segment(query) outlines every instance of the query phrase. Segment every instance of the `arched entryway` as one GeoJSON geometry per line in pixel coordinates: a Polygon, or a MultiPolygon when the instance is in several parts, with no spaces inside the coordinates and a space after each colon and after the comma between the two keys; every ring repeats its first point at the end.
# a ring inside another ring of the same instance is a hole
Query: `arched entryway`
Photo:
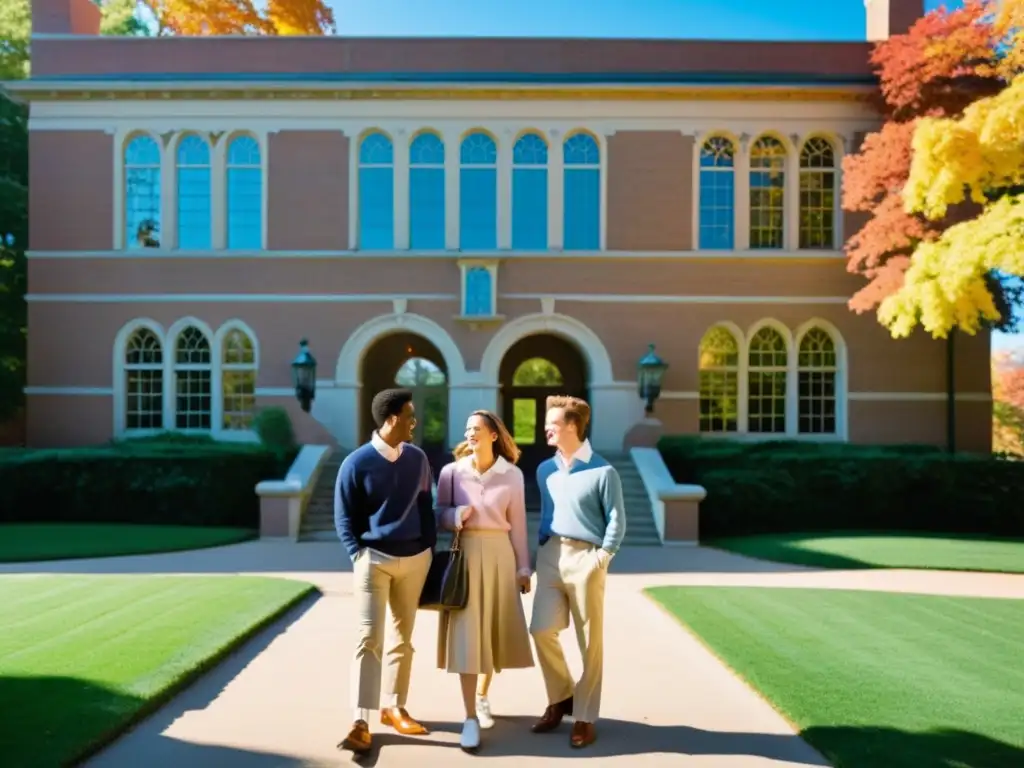
{"type": "Polygon", "coordinates": [[[520,465],[529,484],[533,483],[537,464],[552,455],[552,449],[546,445],[544,433],[545,401],[550,395],[570,395],[586,398],[588,375],[586,362],[576,346],[564,338],[550,334],[536,334],[519,340],[509,348],[502,360],[499,373],[501,392],[501,414],[522,452],[520,465]]]}
{"type": "Polygon", "coordinates": [[[362,359],[361,379],[362,383],[360,432],[368,438],[375,427],[371,412],[371,405],[374,395],[381,390],[393,387],[403,387],[412,390],[418,423],[414,433],[414,442],[424,450],[430,460],[435,478],[441,467],[450,459],[447,443],[448,403],[448,374],[444,358],[434,344],[417,334],[403,332],[388,335],[376,340],[362,359]]]}

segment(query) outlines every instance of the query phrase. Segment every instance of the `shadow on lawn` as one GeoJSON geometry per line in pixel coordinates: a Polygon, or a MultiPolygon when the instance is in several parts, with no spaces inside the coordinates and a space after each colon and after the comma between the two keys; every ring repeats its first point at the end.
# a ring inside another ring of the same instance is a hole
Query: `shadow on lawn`
{"type": "MultiPolygon", "coordinates": [[[[121,744],[114,740],[151,714],[160,733],[187,710],[196,707],[195,687],[189,688],[199,678],[214,678],[218,692],[249,663],[309,610],[319,597],[315,592],[221,657],[215,655],[155,698],[146,699],[81,678],[54,676],[0,676],[0,751],[4,764],[26,768],[42,768],[77,764],[108,746],[112,764],[138,765],[137,754],[117,762],[121,744]]],[[[146,744],[144,764],[149,768],[156,766],[204,765],[287,766],[309,765],[286,757],[191,744],[162,737],[146,744]]],[[[208,696],[201,707],[214,698],[208,696]]]]}
{"type": "Polygon", "coordinates": [[[812,727],[802,732],[801,736],[828,757],[845,768],[911,768],[1017,768],[1024,765],[1024,746],[1005,743],[980,734],[948,729],[925,732],[909,732],[890,728],[842,726],[838,727],[812,727]]]}

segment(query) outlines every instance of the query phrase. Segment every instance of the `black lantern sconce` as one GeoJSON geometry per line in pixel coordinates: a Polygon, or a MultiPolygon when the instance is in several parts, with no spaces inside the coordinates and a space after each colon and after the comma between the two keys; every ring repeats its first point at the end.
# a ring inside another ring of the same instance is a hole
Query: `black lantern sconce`
{"type": "Polygon", "coordinates": [[[650,343],[646,354],[641,358],[638,364],[638,392],[641,399],[645,401],[645,416],[649,416],[653,413],[654,403],[660,395],[663,377],[668,366],[655,352],[655,344],[650,343]]]}
{"type": "Polygon", "coordinates": [[[300,348],[299,353],[292,363],[292,371],[296,397],[303,411],[309,412],[312,402],[315,398],[317,361],[309,351],[307,339],[302,339],[299,344],[300,348]]]}

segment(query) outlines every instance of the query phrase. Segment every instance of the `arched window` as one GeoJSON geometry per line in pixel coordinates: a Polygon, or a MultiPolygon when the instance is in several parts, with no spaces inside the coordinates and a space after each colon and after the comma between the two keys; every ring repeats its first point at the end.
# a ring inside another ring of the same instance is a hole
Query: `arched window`
{"type": "Polygon", "coordinates": [[[359,245],[360,249],[375,250],[392,249],[394,245],[394,182],[393,147],[391,139],[382,132],[374,131],[363,136],[359,146],[359,195],[358,199],[359,221],[359,245]]]}
{"type": "Polygon", "coordinates": [[[255,409],[255,394],[257,367],[254,342],[245,332],[237,328],[233,328],[224,335],[222,343],[221,360],[222,429],[231,431],[238,430],[247,430],[251,428],[255,409]]]}
{"type": "Polygon", "coordinates": [[[410,149],[409,204],[410,248],[420,250],[443,250],[446,244],[445,203],[445,147],[441,138],[431,132],[420,133],[411,143],[410,149]]]}
{"type": "Polygon", "coordinates": [[[563,246],[565,250],[596,250],[600,249],[601,208],[600,149],[594,137],[586,133],[577,133],[568,137],[563,144],[564,177],[563,246]]]}
{"type": "Polygon", "coordinates": [[[838,361],[835,341],[829,333],[820,327],[812,327],[800,339],[798,355],[798,432],[802,434],[837,434],[837,383],[838,361]]]}
{"type": "Polygon", "coordinates": [[[489,317],[494,314],[494,289],[492,272],[487,267],[481,266],[467,268],[465,279],[465,305],[463,311],[464,316],[478,316],[489,317]]]}
{"type": "Polygon", "coordinates": [[[748,432],[753,433],[786,433],[786,404],[788,353],[785,339],[779,331],[769,326],[763,326],[751,337],[748,349],[748,432]]]}
{"type": "Polygon", "coordinates": [[[212,203],[211,180],[211,156],[209,143],[199,136],[192,134],[183,137],[178,144],[176,159],[177,205],[177,245],[179,249],[187,250],[208,249],[212,247],[212,203]]]}
{"type": "Polygon", "coordinates": [[[512,381],[513,386],[532,387],[561,386],[564,382],[561,372],[555,364],[544,358],[537,357],[524,360],[514,371],[512,381]]]}
{"type": "Polygon", "coordinates": [[[447,441],[447,410],[448,406],[447,385],[447,378],[443,370],[430,360],[420,357],[413,357],[405,361],[396,373],[395,384],[413,390],[413,402],[419,423],[414,438],[419,445],[445,445],[447,441]]]}
{"type": "Polygon", "coordinates": [[[704,249],[715,249],[730,250],[734,248],[735,194],[735,150],[732,140],[722,136],[713,136],[702,144],[700,155],[699,198],[699,248],[704,249]]]}
{"type": "Polygon", "coordinates": [[[194,326],[188,326],[180,332],[175,340],[174,376],[175,416],[175,428],[182,430],[210,430],[212,425],[212,358],[210,341],[203,332],[194,326]]]}
{"type": "Polygon", "coordinates": [[[161,339],[149,328],[140,328],[129,337],[124,352],[125,384],[125,418],[124,425],[126,430],[162,430],[164,425],[163,353],[161,339]]]}
{"type": "Polygon", "coordinates": [[[519,137],[513,149],[512,206],[512,248],[519,250],[545,250],[548,246],[548,145],[544,138],[536,133],[530,132],[519,137]]]}
{"type": "Polygon", "coordinates": [[[699,355],[699,431],[710,433],[730,433],[739,431],[739,393],[740,345],[735,336],[726,327],[716,326],[707,331],[700,342],[699,355]]]}
{"type": "Polygon", "coordinates": [[[260,148],[258,142],[250,136],[240,135],[232,139],[227,149],[226,185],[227,189],[226,223],[227,249],[259,250],[262,246],[262,169],[260,148]]]}
{"type": "Polygon", "coordinates": [[[750,249],[780,249],[784,247],[785,218],[785,208],[784,204],[785,186],[786,149],[780,140],[771,136],[761,136],[752,146],[750,158],[750,249]]]}
{"type": "Polygon", "coordinates": [[[128,143],[124,151],[124,183],[125,197],[124,202],[125,248],[158,248],[160,244],[162,214],[161,209],[161,151],[158,142],[148,135],[138,135],[128,143]]]}
{"type": "Polygon", "coordinates": [[[486,132],[476,131],[464,137],[460,147],[460,250],[493,250],[497,248],[497,148],[493,139],[486,132]]]}
{"type": "Polygon", "coordinates": [[[799,248],[804,249],[833,249],[835,245],[836,179],[835,153],[832,144],[822,137],[813,137],[804,144],[800,154],[799,223],[799,248]]]}

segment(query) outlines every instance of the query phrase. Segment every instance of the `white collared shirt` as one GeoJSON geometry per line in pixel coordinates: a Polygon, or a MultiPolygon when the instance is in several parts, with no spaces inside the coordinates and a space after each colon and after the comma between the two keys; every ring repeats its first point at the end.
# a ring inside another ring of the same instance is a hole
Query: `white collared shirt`
{"type": "Polygon", "coordinates": [[[456,467],[460,473],[467,474],[485,483],[488,477],[495,475],[502,475],[512,466],[507,460],[500,456],[497,457],[492,465],[483,473],[479,472],[476,468],[473,456],[471,455],[459,459],[456,463],[456,467]]]}
{"type": "Polygon", "coordinates": [[[403,444],[401,443],[396,447],[392,447],[381,438],[376,430],[371,435],[371,443],[376,450],[387,460],[392,463],[398,460],[402,452],[403,444]]]}
{"type": "Polygon", "coordinates": [[[568,472],[576,461],[586,464],[589,463],[593,456],[593,451],[588,439],[586,439],[575,453],[568,457],[564,456],[561,451],[556,452],[555,456],[555,460],[561,471],[568,472]]]}

